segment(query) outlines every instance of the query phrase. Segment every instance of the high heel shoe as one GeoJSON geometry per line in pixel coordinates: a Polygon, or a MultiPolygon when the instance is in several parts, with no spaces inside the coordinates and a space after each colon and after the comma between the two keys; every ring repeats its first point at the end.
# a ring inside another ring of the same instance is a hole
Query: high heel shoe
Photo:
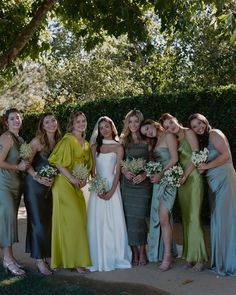
{"type": "Polygon", "coordinates": [[[172,266],[172,255],[170,254],[166,254],[168,255],[165,255],[163,260],[159,267],[158,266],[158,271],[163,272],[170,270],[172,266]]]}
{"type": "Polygon", "coordinates": [[[8,272],[14,275],[19,276],[25,275],[25,271],[19,268],[17,264],[13,261],[6,261],[4,258],[3,261],[3,266],[6,272],[8,272]]]}
{"type": "Polygon", "coordinates": [[[53,273],[49,268],[47,264],[42,260],[37,260],[36,263],[36,265],[38,272],[42,274],[42,275],[49,276],[53,274],[53,273]]]}

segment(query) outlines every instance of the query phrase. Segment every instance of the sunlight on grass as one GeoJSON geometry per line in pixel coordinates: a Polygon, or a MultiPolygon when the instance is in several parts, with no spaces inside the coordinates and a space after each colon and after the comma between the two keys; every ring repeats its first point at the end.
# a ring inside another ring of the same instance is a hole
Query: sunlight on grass
{"type": "Polygon", "coordinates": [[[0,282],[0,286],[8,286],[19,282],[24,279],[22,278],[24,277],[9,277],[11,278],[4,279],[1,281],[0,282]]]}

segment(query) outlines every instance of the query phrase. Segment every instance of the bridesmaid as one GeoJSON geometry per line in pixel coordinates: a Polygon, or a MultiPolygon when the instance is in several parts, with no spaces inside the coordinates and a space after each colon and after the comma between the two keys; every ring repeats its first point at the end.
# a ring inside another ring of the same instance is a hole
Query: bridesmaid
{"type": "Polygon", "coordinates": [[[52,235],[52,253],[51,264],[52,268],[75,268],[78,273],[87,273],[86,267],[91,265],[87,235],[86,214],[86,208],[84,196],[81,188],[87,183],[84,181],[80,181],[71,174],[75,164],[85,164],[90,172],[92,168],[92,157],[89,144],[84,138],[87,125],[87,121],[85,116],[82,112],[78,111],[70,115],[66,134],[56,146],[49,158],[49,163],[56,166],[60,173],[56,178],[52,188],[53,198],[52,235]]]}
{"type": "Polygon", "coordinates": [[[201,149],[207,147],[209,151],[208,162],[200,164],[198,168],[206,172],[207,181],[210,188],[211,218],[211,268],[220,275],[225,275],[236,276],[236,192],[236,174],[232,162],[232,158],[228,141],[224,134],[220,130],[211,128],[207,119],[202,114],[194,114],[189,117],[189,123],[192,129],[197,135],[199,139],[201,149]]]}
{"type": "Polygon", "coordinates": [[[20,172],[25,170],[30,166],[29,162],[20,159],[19,152],[20,145],[23,143],[23,139],[19,135],[19,131],[21,127],[22,123],[20,112],[17,109],[14,108],[7,110],[4,116],[4,124],[7,130],[0,137],[0,246],[3,251],[3,267],[14,275],[23,275],[26,273],[21,269],[14,256],[12,246],[16,242],[18,242],[17,219],[17,215],[20,203],[22,189],[22,175],[20,172]]]}
{"type": "Polygon", "coordinates": [[[178,190],[178,197],[182,215],[183,233],[183,250],[182,257],[187,261],[186,268],[192,268],[193,271],[199,271],[203,270],[205,261],[207,261],[207,256],[203,233],[203,232],[200,220],[200,214],[203,198],[203,181],[201,176],[191,161],[192,152],[199,149],[197,137],[191,129],[181,126],[176,118],[166,112],[160,117],[160,122],[165,129],[171,133],[177,136],[179,143],[178,149],[179,155],[179,161],[184,170],[184,175],[181,180],[181,185],[178,190]]]}
{"type": "Polygon", "coordinates": [[[51,255],[51,229],[52,207],[52,197],[50,188],[52,184],[52,179],[37,176],[37,171],[42,167],[48,164],[48,157],[60,137],[60,133],[57,120],[52,113],[46,113],[42,115],[38,125],[36,136],[30,143],[32,150],[31,166],[25,179],[24,198],[27,214],[27,225],[26,248],[26,253],[31,253],[31,257],[36,258],[36,265],[39,271],[44,275],[51,275],[52,273],[48,266],[51,255]]]}
{"type": "Polygon", "coordinates": [[[176,137],[172,134],[164,131],[164,128],[158,123],[152,120],[148,119],[141,123],[140,131],[145,136],[152,139],[155,139],[154,156],[155,160],[161,163],[163,168],[161,172],[155,174],[150,177],[152,183],[154,184],[153,189],[153,193],[151,206],[150,223],[150,230],[148,246],[148,259],[152,262],[162,261],[161,265],[158,268],[159,271],[166,271],[170,269],[172,261],[172,241],[173,243],[172,227],[170,219],[171,213],[176,196],[176,187],[170,186],[165,183],[160,183],[164,171],[170,168],[178,162],[177,143],[176,137]],[[162,242],[164,242],[164,250],[163,246],[162,242]],[[164,257],[162,256],[164,251],[164,257]]]}
{"type": "MultiPolygon", "coordinates": [[[[148,231],[146,219],[149,214],[151,196],[152,194],[152,186],[145,172],[135,175],[129,171],[122,169],[123,178],[122,181],[122,196],[127,226],[129,244],[132,250],[132,266],[147,265],[146,245],[147,243],[147,231],[148,231]]],[[[142,138],[139,130],[141,122],[143,121],[143,114],[138,110],[132,110],[125,116],[124,125],[121,137],[121,143],[123,144],[125,152],[125,159],[136,158],[142,158],[145,160],[149,160],[149,146],[146,140],[142,138]]]]}

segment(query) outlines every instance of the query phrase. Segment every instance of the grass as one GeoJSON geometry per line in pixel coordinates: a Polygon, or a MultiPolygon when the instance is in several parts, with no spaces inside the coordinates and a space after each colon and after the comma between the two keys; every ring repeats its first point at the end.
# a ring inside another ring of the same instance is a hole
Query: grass
{"type": "Polygon", "coordinates": [[[27,273],[27,275],[21,277],[17,277],[6,273],[4,269],[0,266],[0,295],[32,295],[30,294],[38,295],[62,295],[66,294],[73,295],[95,295],[97,294],[86,288],[79,286],[77,282],[69,283],[63,280],[62,281],[56,280],[52,277],[48,278],[49,277],[44,277],[39,274],[35,273],[27,273]]]}

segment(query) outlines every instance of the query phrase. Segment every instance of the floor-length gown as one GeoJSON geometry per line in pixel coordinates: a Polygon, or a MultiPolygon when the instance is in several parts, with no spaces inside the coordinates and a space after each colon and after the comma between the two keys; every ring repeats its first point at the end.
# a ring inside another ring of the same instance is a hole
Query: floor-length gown
{"type": "MultiPolygon", "coordinates": [[[[52,188],[53,200],[52,231],[52,242],[51,265],[54,268],[61,267],[65,268],[86,267],[91,265],[87,233],[87,223],[86,206],[84,196],[82,190],[77,188],[69,182],[69,180],[64,175],[60,174],[55,177],[55,181],[52,188]]],[[[83,149],[77,139],[73,134],[67,133],[58,144],[57,144],[49,158],[49,163],[53,165],[58,165],[68,169],[71,173],[75,164],[82,164],[86,165],[90,171],[92,167],[92,157],[89,144],[86,140],[83,149]]]]}
{"type": "MultiPolygon", "coordinates": [[[[18,242],[17,216],[18,211],[20,203],[21,196],[22,190],[22,175],[20,171],[13,170],[9,169],[0,168],[0,247],[4,247],[11,246],[13,243],[18,242]]],[[[20,137],[18,137],[9,131],[8,132],[6,132],[12,137],[13,143],[6,157],[5,161],[12,164],[18,164],[20,159],[19,152],[20,145],[23,143],[23,139],[20,137]]]]}
{"type": "MultiPolygon", "coordinates": [[[[131,268],[131,251],[128,242],[126,228],[119,183],[114,193],[109,200],[102,200],[95,192],[91,192],[88,207],[88,232],[90,247],[90,252],[93,266],[90,271],[110,271],[116,269],[131,268]]],[[[117,157],[116,153],[111,152],[109,153],[99,153],[96,157],[96,174],[107,180],[108,185],[111,188],[115,174],[115,168],[117,157]]],[[[103,144],[115,144],[116,142],[112,140],[103,140],[103,144]]]]}
{"type": "MultiPolygon", "coordinates": [[[[122,176],[122,181],[121,185],[122,197],[125,215],[127,227],[129,245],[132,246],[143,245],[147,244],[147,234],[148,230],[146,218],[150,216],[150,207],[152,192],[152,185],[150,182],[149,178],[147,178],[139,184],[134,184],[132,180],[128,180],[125,176],[122,176]]],[[[142,158],[148,162],[149,156],[148,145],[144,143],[138,144],[134,144],[130,143],[125,150],[125,159],[142,158]]]]}
{"type": "MultiPolygon", "coordinates": [[[[188,177],[185,183],[178,188],[178,197],[182,216],[183,234],[183,247],[182,258],[189,262],[202,262],[207,261],[207,254],[205,245],[203,232],[200,220],[200,216],[204,192],[202,176],[199,173],[195,167],[188,177]]],[[[190,145],[184,137],[180,142],[178,147],[179,157],[179,161],[184,170],[185,170],[188,165],[191,164],[191,159],[192,151],[190,145]]]]}
{"type": "MultiPolygon", "coordinates": [[[[151,207],[150,220],[150,231],[148,241],[148,258],[150,262],[155,262],[163,260],[164,250],[164,245],[161,232],[159,213],[161,201],[165,207],[169,212],[171,214],[174,203],[176,196],[177,191],[175,186],[171,186],[164,182],[161,183],[153,185],[153,191],[151,207]]],[[[156,161],[161,163],[163,168],[167,165],[170,160],[170,155],[168,147],[156,147],[154,151],[154,156],[156,161]]],[[[176,252],[175,245],[173,245],[173,255],[176,256],[176,252]]]]}
{"type": "MultiPolygon", "coordinates": [[[[211,206],[211,268],[220,275],[227,275],[236,276],[236,173],[233,166],[231,157],[227,162],[222,165],[207,170],[207,179],[210,190],[211,206]]],[[[212,161],[221,154],[219,152],[216,148],[210,141],[208,147],[209,152],[208,161],[212,161]]]]}
{"type": "MultiPolygon", "coordinates": [[[[24,195],[24,199],[27,212],[27,224],[26,247],[26,252],[31,253],[31,257],[36,259],[40,259],[48,257],[51,257],[51,235],[52,213],[52,196],[50,188],[37,182],[29,173],[25,178],[24,195]]],[[[42,166],[48,165],[48,159],[49,153],[42,151],[36,154],[33,160],[32,165],[35,171],[39,171],[42,166]]]]}

